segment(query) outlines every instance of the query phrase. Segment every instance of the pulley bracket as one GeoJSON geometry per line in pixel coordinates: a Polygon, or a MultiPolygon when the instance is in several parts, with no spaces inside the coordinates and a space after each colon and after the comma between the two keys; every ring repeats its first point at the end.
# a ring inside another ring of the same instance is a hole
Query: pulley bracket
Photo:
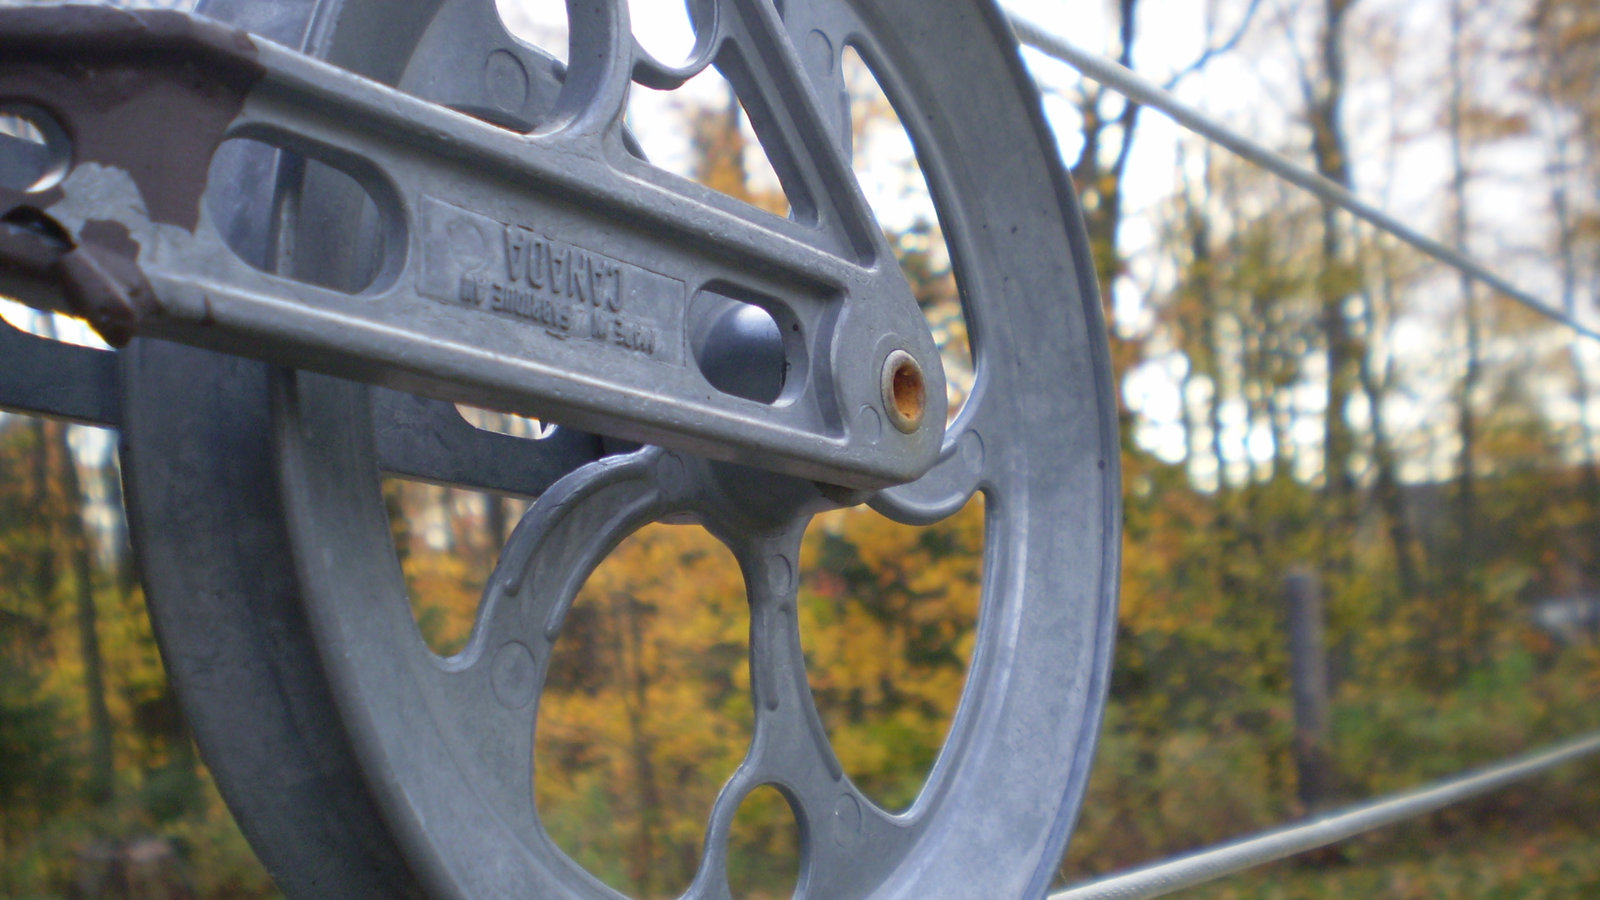
{"type": "MultiPolygon", "coordinates": [[[[144,334],[450,400],[532,415],[591,431],[853,488],[875,488],[915,480],[937,461],[945,421],[943,373],[930,331],[835,142],[820,137],[782,152],[793,213],[786,220],[659,169],[629,153],[621,125],[635,52],[624,4],[596,4],[597,13],[573,19],[574,60],[603,60],[588,69],[574,62],[551,113],[526,134],[421,100],[195,15],[73,6],[0,10],[0,110],[32,120],[65,163],[49,178],[0,192],[0,214],[65,237],[58,256],[40,265],[37,241],[0,242],[0,287],[34,306],[83,315],[114,345],[144,334]],[[281,234],[268,264],[253,264],[231,245],[204,198],[207,174],[219,146],[244,140],[340,173],[376,237],[364,284],[338,283],[296,270],[292,242],[281,234]],[[754,379],[777,384],[775,396],[753,396],[707,378],[697,342],[731,306],[760,308],[774,324],[771,353],[743,354],[782,369],[754,379]],[[910,358],[919,383],[886,392],[882,374],[889,358],[910,358]],[[911,395],[927,408],[895,408],[911,395]]],[[[828,133],[781,25],[744,24],[773,41],[759,80],[779,135],[828,133]]]]}

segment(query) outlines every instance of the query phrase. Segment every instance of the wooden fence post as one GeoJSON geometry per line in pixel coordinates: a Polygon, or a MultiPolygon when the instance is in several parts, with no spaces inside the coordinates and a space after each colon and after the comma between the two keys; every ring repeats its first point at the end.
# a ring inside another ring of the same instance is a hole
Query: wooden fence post
{"type": "Polygon", "coordinates": [[[1330,732],[1327,659],[1324,635],[1323,597],[1319,578],[1313,570],[1301,567],[1291,571],[1285,579],[1285,592],[1288,608],[1288,632],[1294,719],[1293,751],[1298,777],[1298,797],[1306,814],[1312,814],[1325,807],[1332,794],[1333,786],[1328,744],[1330,732]]]}

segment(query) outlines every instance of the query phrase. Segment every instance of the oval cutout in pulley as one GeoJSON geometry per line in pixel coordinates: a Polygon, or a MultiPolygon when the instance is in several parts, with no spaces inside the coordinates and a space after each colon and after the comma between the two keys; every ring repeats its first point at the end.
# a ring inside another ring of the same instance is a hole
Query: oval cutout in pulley
{"type": "Polygon", "coordinates": [[[206,197],[207,210],[227,245],[239,258],[262,272],[345,293],[358,294],[392,278],[399,270],[406,244],[404,220],[390,186],[368,166],[355,159],[337,159],[337,151],[310,153],[272,141],[239,136],[223,142],[212,158],[206,197]],[[275,195],[240,191],[240,185],[256,183],[278,184],[275,195]]]}

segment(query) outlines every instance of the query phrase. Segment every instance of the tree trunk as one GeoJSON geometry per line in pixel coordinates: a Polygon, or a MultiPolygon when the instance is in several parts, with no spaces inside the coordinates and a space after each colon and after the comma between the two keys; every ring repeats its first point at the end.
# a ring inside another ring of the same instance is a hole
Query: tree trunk
{"type": "Polygon", "coordinates": [[[497,558],[507,536],[508,520],[505,499],[496,493],[484,493],[485,511],[485,527],[487,534],[487,545],[489,561],[492,565],[497,558]]]}
{"type": "Polygon", "coordinates": [[[70,554],[74,585],[74,611],[84,669],[84,687],[89,718],[89,765],[88,796],[96,804],[109,803],[114,793],[114,771],[112,725],[106,698],[105,669],[98,633],[98,613],[94,593],[94,570],[90,537],[82,515],[82,491],[75,460],[68,439],[68,428],[61,422],[47,422],[44,429],[50,436],[53,474],[61,486],[57,533],[70,554]]]}
{"type": "MultiPolygon", "coordinates": [[[[1399,590],[1401,598],[1415,598],[1421,591],[1420,576],[1414,554],[1415,537],[1411,529],[1397,472],[1396,458],[1383,404],[1392,376],[1387,370],[1382,377],[1375,371],[1370,349],[1357,358],[1361,387],[1369,405],[1376,493],[1388,530],[1394,556],[1399,590]]],[[[1380,326],[1375,297],[1368,294],[1363,311],[1366,335],[1376,335],[1380,326]]],[[[1392,280],[1386,266],[1380,266],[1384,306],[1393,310],[1392,280]]]]}
{"type": "MultiPolygon", "coordinates": [[[[1326,350],[1327,376],[1324,423],[1325,571],[1334,576],[1349,570],[1350,541],[1354,528],[1354,481],[1349,467],[1355,440],[1346,416],[1356,376],[1356,352],[1345,308],[1351,285],[1337,206],[1322,203],[1321,263],[1316,286],[1326,350]]],[[[1318,44],[1322,81],[1315,86],[1307,85],[1313,159],[1317,172],[1348,189],[1353,185],[1341,112],[1346,82],[1343,42],[1347,15],[1357,0],[1325,0],[1323,21],[1318,44]]]]}
{"type": "MultiPolygon", "coordinates": [[[[1458,280],[1466,327],[1466,365],[1458,398],[1458,432],[1460,443],[1456,500],[1459,548],[1452,578],[1458,586],[1465,587],[1472,566],[1479,560],[1479,527],[1475,459],[1477,439],[1476,399],[1482,376],[1481,326],[1474,282],[1463,272],[1458,280]]],[[[1468,175],[1464,127],[1465,91],[1462,52],[1465,13],[1460,0],[1453,0],[1450,9],[1449,90],[1448,124],[1452,171],[1451,193],[1453,238],[1457,250],[1467,253],[1470,219],[1467,193],[1468,175]]]]}
{"type": "MultiPolygon", "coordinates": [[[[1588,507],[1587,528],[1591,540],[1584,566],[1584,576],[1590,587],[1600,581],[1600,456],[1596,450],[1598,435],[1592,408],[1593,402],[1588,363],[1585,355],[1588,341],[1573,340],[1569,351],[1574,379],[1574,399],[1578,407],[1584,496],[1588,507]]],[[[1576,256],[1578,223],[1571,205],[1567,181],[1569,170],[1577,167],[1571,157],[1567,135],[1561,134],[1557,138],[1554,150],[1552,208],[1556,220],[1562,308],[1570,317],[1578,316],[1578,262],[1576,256]]]]}
{"type": "MultiPolygon", "coordinates": [[[[1106,323],[1110,329],[1111,359],[1115,382],[1120,388],[1123,378],[1138,362],[1138,344],[1119,336],[1114,317],[1114,289],[1124,265],[1119,246],[1119,234],[1123,208],[1123,178],[1138,122],[1140,105],[1127,100],[1113,118],[1101,110],[1109,91],[1103,87],[1088,88],[1081,102],[1083,150],[1071,173],[1081,198],[1106,323]],[[1109,164],[1100,159],[1108,128],[1114,126],[1118,129],[1118,152],[1109,164]]],[[[1137,29],[1137,0],[1116,0],[1119,19],[1119,63],[1131,69],[1137,29]]],[[[1132,413],[1119,402],[1119,430],[1125,455],[1134,451],[1132,413]]]]}
{"type": "Polygon", "coordinates": [[[624,707],[630,734],[630,753],[637,782],[634,786],[638,817],[629,874],[637,888],[648,894],[663,888],[663,873],[658,870],[656,840],[662,812],[660,792],[654,767],[654,749],[645,720],[651,676],[645,665],[645,640],[641,611],[635,599],[622,593],[612,597],[613,613],[618,617],[616,628],[618,660],[623,675],[624,707]]]}
{"type": "MultiPolygon", "coordinates": [[[[32,507],[46,517],[46,526],[48,530],[49,511],[54,508],[50,455],[50,436],[44,419],[31,417],[27,419],[32,439],[30,459],[31,469],[31,495],[32,507]]],[[[38,547],[32,558],[31,573],[34,592],[41,609],[50,609],[56,580],[57,557],[54,540],[46,539],[38,547]]]]}

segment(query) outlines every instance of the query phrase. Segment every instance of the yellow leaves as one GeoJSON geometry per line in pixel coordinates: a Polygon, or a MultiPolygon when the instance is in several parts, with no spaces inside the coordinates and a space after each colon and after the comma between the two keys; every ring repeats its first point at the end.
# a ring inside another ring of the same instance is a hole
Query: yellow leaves
{"type": "Polygon", "coordinates": [[[405,572],[414,612],[421,634],[431,649],[442,656],[449,656],[459,651],[465,644],[473,624],[481,592],[481,580],[471,579],[465,561],[455,554],[423,551],[411,554],[407,559],[405,572]]]}

